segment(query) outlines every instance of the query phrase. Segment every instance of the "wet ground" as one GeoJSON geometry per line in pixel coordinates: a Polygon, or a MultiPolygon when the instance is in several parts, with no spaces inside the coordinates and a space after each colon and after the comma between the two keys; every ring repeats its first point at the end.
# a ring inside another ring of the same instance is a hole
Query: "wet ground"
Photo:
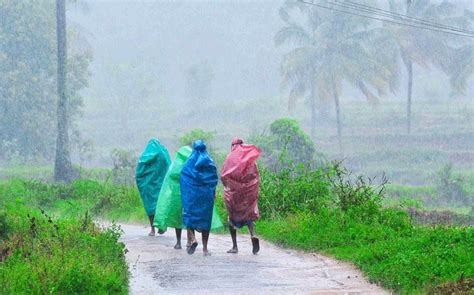
{"type": "MultiPolygon", "coordinates": [[[[283,249],[261,240],[261,252],[257,255],[252,255],[250,238],[246,235],[238,235],[239,249],[239,254],[229,254],[225,252],[231,247],[230,237],[226,235],[210,235],[209,248],[212,256],[204,256],[200,244],[194,255],[188,255],[185,249],[176,251],[173,247],[175,243],[174,229],[169,230],[165,234],[152,237],[147,236],[148,230],[145,226],[122,224],[124,232],[122,240],[126,245],[128,250],[127,257],[131,274],[130,283],[130,294],[137,294],[388,294],[383,289],[365,280],[361,273],[351,265],[317,254],[306,254],[298,251],[283,249]]],[[[185,232],[183,233],[183,247],[186,243],[185,232]]],[[[197,234],[199,243],[201,234],[197,234]]]]}

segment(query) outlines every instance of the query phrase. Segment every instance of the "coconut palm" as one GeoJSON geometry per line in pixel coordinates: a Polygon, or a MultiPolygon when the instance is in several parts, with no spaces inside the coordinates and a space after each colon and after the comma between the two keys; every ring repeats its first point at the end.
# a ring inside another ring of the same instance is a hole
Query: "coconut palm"
{"type": "Polygon", "coordinates": [[[379,28],[370,28],[370,21],[366,19],[343,14],[339,14],[324,10],[319,10],[299,2],[287,1],[279,12],[286,25],[275,35],[275,42],[277,46],[286,45],[292,46],[284,56],[281,66],[283,78],[282,85],[290,88],[289,103],[290,110],[295,105],[298,99],[307,96],[310,104],[311,114],[311,136],[315,138],[315,125],[318,104],[333,102],[335,106],[338,138],[341,145],[342,128],[340,100],[343,80],[361,91],[368,100],[373,103],[378,103],[378,96],[385,94],[387,90],[396,88],[398,77],[395,54],[390,43],[389,35],[379,28]],[[290,16],[301,13],[300,22],[290,16]],[[379,44],[387,48],[379,48],[373,44],[379,44]]]}
{"type": "MultiPolygon", "coordinates": [[[[415,64],[422,68],[427,68],[432,65],[445,73],[452,76],[451,82],[453,87],[463,87],[469,67],[465,67],[463,56],[470,55],[469,49],[455,49],[455,46],[462,41],[460,37],[439,32],[424,30],[407,26],[395,26],[391,24],[385,24],[384,27],[394,40],[399,48],[399,55],[405,66],[407,74],[407,107],[406,128],[408,135],[411,131],[412,123],[412,100],[413,78],[413,65],[415,64]],[[462,71],[463,67],[465,70],[464,74],[462,71]]],[[[470,25],[469,19],[463,16],[455,16],[456,8],[454,4],[444,1],[439,4],[429,0],[406,1],[406,3],[399,1],[389,0],[390,11],[397,13],[403,13],[411,17],[414,17],[448,25],[454,25],[465,28],[470,25]]]]}

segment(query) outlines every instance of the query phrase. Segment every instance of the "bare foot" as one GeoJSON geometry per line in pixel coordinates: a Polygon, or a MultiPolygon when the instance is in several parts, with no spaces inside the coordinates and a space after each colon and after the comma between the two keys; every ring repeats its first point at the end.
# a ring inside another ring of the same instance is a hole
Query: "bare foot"
{"type": "Polygon", "coordinates": [[[238,248],[236,247],[235,247],[231,248],[231,249],[226,252],[228,253],[234,254],[238,253],[238,248]]]}
{"type": "Polygon", "coordinates": [[[211,256],[211,252],[210,252],[207,250],[203,250],[203,255],[206,256],[211,256]]]}
{"type": "Polygon", "coordinates": [[[181,244],[177,243],[174,247],[174,249],[178,250],[182,249],[182,248],[181,244]]]}
{"type": "Polygon", "coordinates": [[[155,236],[155,231],[151,231],[148,235],[149,236],[155,236]]]}

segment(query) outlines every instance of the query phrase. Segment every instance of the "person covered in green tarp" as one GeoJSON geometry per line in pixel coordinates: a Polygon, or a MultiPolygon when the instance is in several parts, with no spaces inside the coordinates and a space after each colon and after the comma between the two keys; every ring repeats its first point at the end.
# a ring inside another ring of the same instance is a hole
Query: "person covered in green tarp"
{"type": "Polygon", "coordinates": [[[149,236],[155,236],[155,229],[153,225],[156,206],[162,184],[171,162],[169,154],[166,148],[156,139],[151,139],[145,148],[138,161],[136,172],[136,183],[142,199],[146,213],[149,218],[151,229],[149,236]]]}
{"type": "MultiPolygon", "coordinates": [[[[177,241],[174,247],[176,249],[181,249],[181,238],[182,228],[184,228],[182,212],[182,204],[180,186],[180,177],[181,171],[185,163],[191,155],[192,151],[191,147],[187,146],[183,146],[178,151],[166,174],[158,199],[155,212],[154,221],[154,226],[158,228],[161,231],[165,231],[169,227],[175,228],[176,237],[177,241]]],[[[223,227],[223,225],[214,207],[211,229],[217,229],[223,227]]],[[[187,247],[190,247],[188,240],[187,247]]]]}

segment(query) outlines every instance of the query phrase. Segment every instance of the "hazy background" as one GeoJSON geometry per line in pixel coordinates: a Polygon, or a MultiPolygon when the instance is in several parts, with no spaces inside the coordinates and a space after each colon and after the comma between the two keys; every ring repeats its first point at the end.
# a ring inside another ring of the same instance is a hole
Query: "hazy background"
{"type": "MultiPolygon", "coordinates": [[[[296,118],[309,134],[309,111],[307,105],[301,103],[291,115],[287,107],[287,92],[281,89],[280,63],[286,47],[276,48],[273,38],[283,24],[278,12],[283,1],[223,1],[219,2],[191,1],[161,2],[151,1],[96,1],[88,3],[88,11],[70,10],[71,19],[83,28],[94,57],[91,66],[90,87],[84,91],[84,116],[78,121],[79,129],[87,139],[91,139],[97,152],[86,165],[106,165],[110,150],[116,146],[140,151],[150,137],[157,137],[173,150],[177,149],[177,138],[189,129],[198,128],[217,132],[217,139],[213,144],[226,150],[231,139],[235,135],[245,137],[263,132],[274,119],[287,116],[296,118]],[[189,68],[196,66],[210,69],[212,77],[207,97],[195,108],[186,90],[186,76],[189,68]]],[[[347,85],[341,98],[344,130],[344,155],[338,152],[335,124],[324,119],[320,121],[315,142],[321,151],[331,158],[346,158],[346,162],[354,169],[375,174],[385,172],[396,181],[418,183],[428,181],[432,173],[447,163],[453,163],[458,170],[472,170],[474,138],[473,121],[474,84],[471,76],[465,95],[452,97],[448,78],[435,68],[422,69],[414,65],[413,112],[413,136],[406,136],[404,132],[406,73],[401,72],[401,86],[397,94],[390,94],[382,98],[382,104],[375,108],[366,102],[361,93],[347,85]]],[[[334,112],[331,106],[330,120],[334,120],[334,112]]],[[[469,7],[469,2],[457,3],[469,7]]]]}
{"type": "MultiPolygon", "coordinates": [[[[70,32],[71,52],[88,52],[92,57],[89,67],[88,85],[79,91],[83,103],[73,124],[78,136],[71,138],[76,143],[72,155],[74,163],[85,167],[108,167],[112,165],[111,150],[119,148],[139,154],[151,137],[156,137],[166,145],[172,153],[178,148],[180,136],[196,127],[216,132],[216,137],[210,144],[216,151],[226,152],[233,137],[253,138],[268,131],[269,126],[276,118],[289,117],[296,119],[309,135],[311,121],[309,105],[303,98],[292,112],[288,112],[288,90],[281,87],[281,65],[284,54],[295,46],[287,45],[276,47],[274,37],[285,24],[279,12],[284,1],[104,1],[81,1],[76,5],[69,5],[67,15],[70,32]]],[[[464,94],[452,95],[449,77],[432,65],[422,68],[414,64],[414,74],[412,132],[409,136],[405,130],[406,106],[406,71],[402,65],[400,72],[400,86],[396,92],[383,95],[378,106],[370,105],[361,92],[344,82],[341,90],[342,151],[338,144],[333,103],[328,105],[329,114],[316,118],[316,132],[314,140],[318,150],[329,159],[345,159],[346,165],[357,173],[364,173],[371,176],[386,173],[391,182],[416,185],[432,183],[434,175],[444,166],[451,164],[455,171],[474,183],[474,77],[470,76],[464,94]]],[[[472,1],[448,1],[460,11],[473,8],[472,1]]],[[[371,4],[388,9],[387,2],[372,0],[371,4]]],[[[303,14],[293,13],[294,22],[305,20],[303,14]]],[[[43,165],[50,165],[51,159],[34,158],[43,165]]],[[[15,163],[28,162],[13,152],[15,163]]],[[[320,14],[329,15],[335,12],[320,10],[320,14]]],[[[49,154],[54,155],[52,140],[49,154]]],[[[372,26],[382,26],[376,20],[372,26]]],[[[400,5],[405,1],[394,1],[400,5]]]]}

